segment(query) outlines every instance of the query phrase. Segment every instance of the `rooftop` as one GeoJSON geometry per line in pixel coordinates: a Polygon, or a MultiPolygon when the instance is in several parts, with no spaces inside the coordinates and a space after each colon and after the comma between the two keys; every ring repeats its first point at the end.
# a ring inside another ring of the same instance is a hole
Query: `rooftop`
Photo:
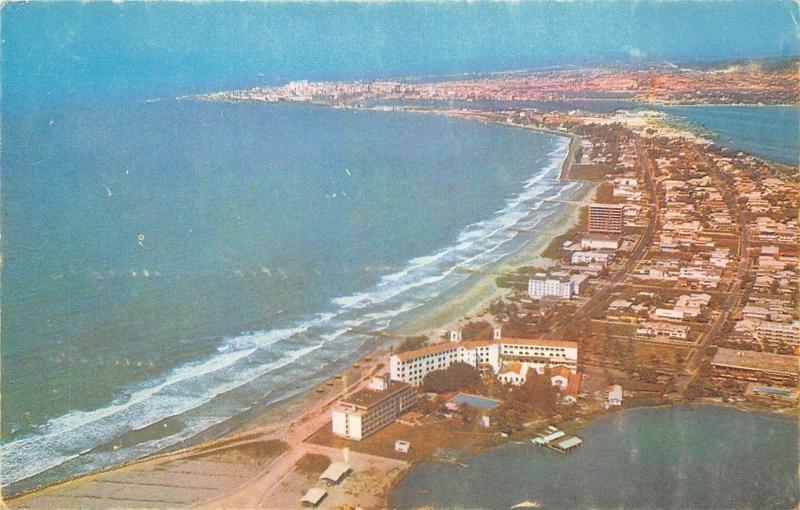
{"type": "Polygon", "coordinates": [[[446,341],[430,345],[411,351],[395,354],[402,361],[406,361],[423,356],[456,349],[460,348],[471,349],[489,346],[495,344],[528,345],[532,345],[546,347],[556,347],[578,349],[577,342],[564,341],[540,339],[530,339],[504,338],[497,341],[487,340],[481,340],[458,342],[452,342],[446,341]]]}
{"type": "Polygon", "coordinates": [[[502,344],[521,345],[530,345],[548,347],[557,347],[569,349],[569,348],[576,349],[578,348],[578,343],[570,341],[551,340],[543,339],[530,339],[508,338],[504,338],[498,342],[502,344]]]}
{"type": "Polygon", "coordinates": [[[405,361],[427,355],[442,352],[453,349],[456,349],[462,344],[457,342],[449,342],[447,341],[425,346],[419,349],[403,352],[396,355],[401,361],[405,361]]]}
{"type": "Polygon", "coordinates": [[[316,506],[327,494],[326,490],[319,488],[315,487],[308,490],[306,494],[302,497],[301,502],[310,504],[316,506]]]}
{"type": "Polygon", "coordinates": [[[330,464],[326,470],[320,475],[320,479],[328,480],[332,482],[338,482],[346,473],[350,471],[351,467],[345,462],[336,461],[330,464]]]}
{"type": "Polygon", "coordinates": [[[613,234],[593,233],[587,233],[583,235],[583,239],[589,240],[606,241],[612,241],[619,242],[622,236],[613,234]]]}
{"type": "Polygon", "coordinates": [[[720,348],[714,356],[712,360],[712,365],[737,368],[798,375],[800,372],[799,360],[798,356],[788,355],[782,355],[770,353],[751,351],[746,351],[734,349],[720,348]]]}
{"type": "Polygon", "coordinates": [[[368,408],[393,395],[409,387],[409,384],[399,381],[390,381],[386,390],[378,391],[367,389],[362,389],[347,396],[341,400],[341,404],[351,405],[364,408],[368,408]]]}
{"type": "Polygon", "coordinates": [[[599,207],[611,209],[623,209],[625,208],[625,204],[620,204],[598,203],[593,203],[589,206],[592,207],[599,207]]]}

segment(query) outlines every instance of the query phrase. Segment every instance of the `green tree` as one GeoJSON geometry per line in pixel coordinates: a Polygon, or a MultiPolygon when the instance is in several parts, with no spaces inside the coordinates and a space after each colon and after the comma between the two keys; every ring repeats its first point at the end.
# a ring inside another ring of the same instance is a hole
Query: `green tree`
{"type": "Polygon", "coordinates": [[[473,390],[480,384],[480,377],[478,371],[469,364],[461,362],[455,362],[449,366],[446,370],[435,370],[428,373],[423,379],[422,386],[426,391],[436,393],[442,393],[467,390],[473,390]]]}
{"type": "Polygon", "coordinates": [[[517,387],[512,390],[512,399],[520,404],[527,409],[546,416],[552,415],[555,411],[557,396],[557,390],[552,384],[548,376],[536,374],[533,370],[529,370],[525,383],[517,387]]]}
{"type": "Polygon", "coordinates": [[[451,391],[464,390],[473,390],[481,380],[478,371],[472,366],[463,362],[455,362],[450,365],[446,371],[447,376],[450,383],[451,391]]]}
{"type": "Polygon", "coordinates": [[[435,370],[426,374],[423,379],[422,386],[425,391],[435,393],[443,393],[449,391],[449,381],[445,370],[435,370]]]}

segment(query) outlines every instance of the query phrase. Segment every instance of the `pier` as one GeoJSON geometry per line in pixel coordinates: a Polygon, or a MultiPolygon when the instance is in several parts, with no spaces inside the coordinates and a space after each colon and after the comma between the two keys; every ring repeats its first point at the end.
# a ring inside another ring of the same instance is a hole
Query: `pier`
{"type": "Polygon", "coordinates": [[[566,453],[582,445],[584,440],[576,436],[569,436],[563,431],[553,426],[549,426],[537,435],[538,436],[530,441],[535,445],[540,446],[545,446],[559,453],[566,453]]]}
{"type": "Polygon", "coordinates": [[[557,452],[562,453],[567,453],[575,448],[579,447],[583,444],[583,440],[576,436],[571,436],[567,438],[554,444],[549,442],[546,446],[551,449],[557,452]]]}

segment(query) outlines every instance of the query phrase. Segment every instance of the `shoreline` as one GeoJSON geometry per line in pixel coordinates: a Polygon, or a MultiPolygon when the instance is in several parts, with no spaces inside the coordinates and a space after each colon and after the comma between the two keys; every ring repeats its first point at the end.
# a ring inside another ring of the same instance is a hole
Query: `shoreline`
{"type": "MultiPolygon", "coordinates": [[[[574,435],[587,428],[609,420],[619,419],[620,415],[626,415],[646,411],[657,411],[676,408],[715,408],[751,414],[757,414],[787,420],[798,421],[798,411],[793,409],[791,413],[777,412],[770,410],[750,408],[732,403],[721,402],[708,398],[701,398],[693,401],[683,400],[665,402],[654,405],[623,407],[609,411],[595,411],[585,416],[566,420],[550,421],[546,422],[564,431],[569,435],[574,435]]],[[[458,462],[469,464],[468,460],[472,457],[500,449],[521,446],[530,446],[527,442],[535,436],[537,430],[530,430],[526,427],[525,431],[509,437],[497,444],[471,450],[458,457],[458,462]]],[[[397,508],[391,506],[392,495],[402,481],[415,466],[435,462],[434,458],[414,463],[393,479],[386,498],[383,502],[383,508],[397,508]]]]}
{"type": "MultiPolygon", "coordinates": [[[[464,291],[449,297],[418,318],[392,331],[399,335],[410,336],[438,329],[468,316],[472,319],[493,300],[504,295],[508,291],[495,287],[493,272],[547,261],[546,266],[553,260],[541,256],[551,239],[568,230],[577,222],[580,206],[592,201],[598,184],[581,180],[582,185],[565,199],[574,203],[566,204],[537,232],[517,250],[484,268],[484,273],[475,276],[464,291]]],[[[329,392],[321,394],[315,390],[326,387],[324,382],[271,404],[218,436],[190,444],[202,436],[203,432],[180,443],[189,445],[183,448],[174,446],[138,459],[46,484],[13,494],[7,501],[14,501],[54,487],[68,485],[102,473],[111,472],[159,459],[179,457],[192,452],[204,452],[230,442],[244,441],[256,437],[266,440],[270,437],[303,422],[311,413],[307,412],[309,408],[327,409],[332,403],[325,403],[333,397],[329,392]]],[[[788,413],[745,405],[739,402],[718,402],[708,399],[690,401],[683,398],[653,405],[621,409],[625,412],[635,409],[703,405],[731,408],[741,411],[798,418],[796,410],[788,413]]],[[[366,357],[378,358],[398,341],[378,337],[376,345],[356,350],[357,359],[362,360],[366,357]]],[[[455,116],[469,120],[522,129],[534,129],[521,126],[508,124],[454,111],[402,110],[401,111],[455,116]]],[[[552,423],[577,430],[616,413],[592,412],[579,419],[552,423]],[[576,421],[582,422],[576,427],[576,421]]],[[[571,137],[558,180],[569,181],[569,172],[564,170],[571,161],[578,138],[575,134],[538,129],[558,136],[571,137]]],[[[399,472],[392,480],[383,505],[388,504],[392,491],[414,464],[399,472]]],[[[490,449],[509,444],[511,437],[500,444],[472,451],[470,456],[490,449]]],[[[351,371],[353,366],[343,371],[351,371]]]]}
{"type": "MultiPolygon", "coordinates": [[[[258,411],[232,417],[180,442],[139,458],[114,464],[84,473],[22,489],[7,495],[0,493],[0,500],[13,501],[56,487],[65,486],[101,474],[127,468],[131,466],[213,449],[220,443],[242,441],[255,436],[267,437],[303,421],[309,408],[322,405],[325,410],[333,403],[325,403],[331,396],[330,392],[318,393],[318,388],[325,388],[325,380],[330,380],[337,373],[329,373],[321,383],[279,400],[258,411]]],[[[378,358],[388,353],[390,347],[399,341],[400,336],[413,336],[425,332],[429,333],[453,323],[466,316],[473,316],[497,298],[504,296],[508,290],[496,287],[492,273],[502,268],[507,269],[518,267],[522,258],[531,264],[531,256],[537,262],[552,261],[541,256],[551,239],[572,227],[578,220],[579,205],[564,204],[556,214],[517,250],[489,265],[472,281],[466,280],[454,286],[467,288],[433,306],[418,317],[391,330],[398,338],[391,340],[379,339],[377,345],[358,349],[353,353],[356,361],[366,358],[378,358]]],[[[552,135],[571,138],[560,165],[558,181],[562,181],[567,161],[574,156],[575,135],[548,130],[535,129],[552,135]]],[[[597,188],[595,183],[585,182],[581,187],[571,193],[567,200],[585,200],[597,188]]],[[[486,119],[479,119],[453,112],[419,110],[414,113],[448,115],[468,120],[487,123],[486,119]]],[[[356,378],[351,366],[340,371],[346,379],[356,378]]],[[[491,124],[506,128],[527,128],[492,121],[491,124]]]]}

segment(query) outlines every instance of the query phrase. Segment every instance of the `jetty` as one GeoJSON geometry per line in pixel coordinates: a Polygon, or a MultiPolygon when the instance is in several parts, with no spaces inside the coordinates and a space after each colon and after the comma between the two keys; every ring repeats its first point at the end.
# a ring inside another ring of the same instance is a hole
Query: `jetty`
{"type": "Polygon", "coordinates": [[[553,426],[549,426],[537,434],[537,436],[530,441],[535,445],[540,446],[545,446],[560,453],[566,453],[582,445],[584,440],[576,436],[569,436],[563,431],[553,426]]]}
{"type": "Polygon", "coordinates": [[[549,444],[550,442],[563,437],[566,435],[564,431],[560,430],[553,426],[549,426],[543,431],[536,435],[538,436],[530,441],[537,446],[544,446],[549,444]]]}
{"type": "Polygon", "coordinates": [[[556,443],[548,443],[547,446],[549,448],[560,453],[567,453],[583,444],[583,440],[576,436],[571,436],[556,443]]]}

